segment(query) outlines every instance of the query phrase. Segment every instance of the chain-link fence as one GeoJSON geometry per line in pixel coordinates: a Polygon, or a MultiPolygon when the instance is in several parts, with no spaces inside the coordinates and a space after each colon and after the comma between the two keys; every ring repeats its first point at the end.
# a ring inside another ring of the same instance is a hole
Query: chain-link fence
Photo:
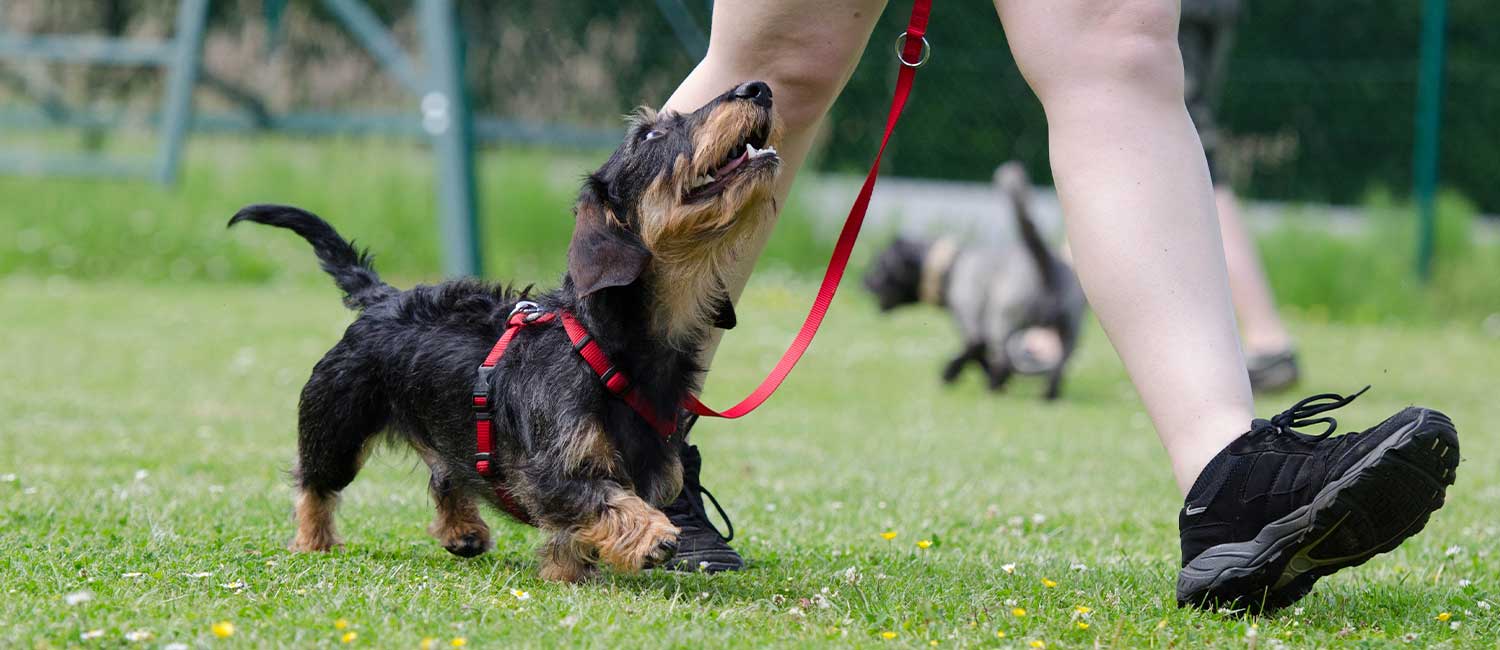
{"type": "MultiPolygon", "coordinates": [[[[1378,186],[1404,193],[1411,181],[1420,4],[1406,0],[1351,0],[1334,4],[1281,1],[1248,2],[1243,10],[1220,99],[1223,167],[1244,193],[1256,198],[1351,203],[1378,186]]],[[[524,139],[555,144],[607,144],[618,129],[618,116],[637,105],[660,103],[694,64],[693,44],[683,25],[707,32],[709,3],[702,0],[615,3],[590,0],[508,3],[469,0],[458,3],[466,40],[467,77],[476,114],[493,116],[503,128],[479,129],[480,137],[524,139]]],[[[1045,122],[1039,106],[1018,74],[990,2],[947,3],[936,8],[930,32],[936,54],[923,74],[886,166],[888,174],[949,179],[986,179],[999,161],[1019,157],[1043,183],[1047,178],[1045,122]]],[[[291,2],[278,21],[268,21],[259,0],[214,0],[205,51],[205,80],[197,92],[200,115],[223,111],[247,116],[292,111],[414,113],[413,102],[318,2],[291,2]]],[[[1490,181],[1500,162],[1500,30],[1489,29],[1492,6],[1481,0],[1451,0],[1442,133],[1441,183],[1468,195],[1485,212],[1500,212],[1500,185],[1490,181]]],[[[817,164],[825,170],[854,171],[866,165],[876,143],[895,70],[889,44],[901,28],[906,5],[894,2],[877,28],[866,56],[833,112],[817,164]]],[[[100,0],[94,1],[2,0],[0,10],[11,30],[159,35],[169,28],[176,3],[170,0],[100,0]]],[[[45,77],[48,91],[83,104],[150,112],[160,80],[133,68],[74,69],[58,64],[45,77]]],[[[415,15],[408,0],[373,0],[368,3],[413,51],[415,15]]],[[[26,84],[44,76],[0,65],[0,105],[11,110],[35,101],[26,84]]]]}

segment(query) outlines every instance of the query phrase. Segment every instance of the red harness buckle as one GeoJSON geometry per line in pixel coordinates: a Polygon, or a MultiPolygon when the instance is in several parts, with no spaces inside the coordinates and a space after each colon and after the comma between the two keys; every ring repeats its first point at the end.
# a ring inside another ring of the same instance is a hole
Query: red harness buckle
{"type": "MultiPolygon", "coordinates": [[[[556,313],[543,311],[535,302],[521,301],[516,304],[507,320],[506,330],[477,369],[471,397],[471,407],[473,411],[476,439],[475,468],[482,476],[489,477],[494,473],[493,442],[495,410],[490,398],[494,370],[511,342],[519,331],[525,327],[549,322],[556,317],[556,313]]],[[[519,521],[530,524],[534,520],[514,499],[507,489],[501,484],[494,488],[504,510],[519,521]]]]}

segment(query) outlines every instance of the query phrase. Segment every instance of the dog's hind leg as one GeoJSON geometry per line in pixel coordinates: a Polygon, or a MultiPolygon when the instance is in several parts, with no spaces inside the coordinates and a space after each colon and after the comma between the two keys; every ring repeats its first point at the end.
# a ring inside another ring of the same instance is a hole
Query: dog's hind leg
{"type": "Polygon", "coordinates": [[[1002,390],[1013,374],[1013,370],[1008,361],[1003,359],[997,359],[991,358],[987,364],[988,380],[988,388],[992,391],[998,392],[1002,390]]]}
{"type": "Polygon", "coordinates": [[[431,494],[436,506],[436,517],[428,530],[448,552],[460,557],[475,557],[489,550],[491,543],[490,529],[482,517],[474,499],[460,489],[450,477],[450,472],[436,454],[423,452],[423,457],[431,471],[429,486],[431,494]]]}
{"type": "Polygon", "coordinates": [[[1050,401],[1057,400],[1060,396],[1063,374],[1077,344],[1077,327],[1075,323],[1063,320],[1057,327],[1059,340],[1061,344],[1061,356],[1056,365],[1050,372],[1048,384],[1044,399],[1050,401]]]}
{"type": "Polygon", "coordinates": [[[984,366],[985,345],[981,342],[971,342],[966,345],[964,349],[945,366],[942,375],[943,383],[953,383],[958,377],[966,365],[971,362],[977,362],[984,366]]]}
{"type": "Polygon", "coordinates": [[[340,343],[318,363],[302,392],[299,408],[298,459],[294,474],[298,495],[295,511],[297,532],[289,547],[292,551],[325,551],[341,544],[334,525],[334,514],[339,494],[355,477],[364,461],[373,438],[386,425],[387,407],[373,373],[340,343]]]}

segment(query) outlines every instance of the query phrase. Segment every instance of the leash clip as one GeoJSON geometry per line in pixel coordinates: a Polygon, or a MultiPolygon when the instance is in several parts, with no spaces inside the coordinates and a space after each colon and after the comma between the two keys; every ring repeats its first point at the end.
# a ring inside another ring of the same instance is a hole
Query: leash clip
{"type": "Polygon", "coordinates": [[[895,42],[895,52],[901,64],[908,67],[914,68],[918,68],[925,64],[930,58],[931,52],[930,44],[925,36],[921,36],[921,50],[916,62],[907,61],[904,52],[908,37],[908,32],[902,32],[897,38],[895,42]]]}
{"type": "Polygon", "coordinates": [[[537,312],[541,309],[539,304],[531,301],[522,300],[517,302],[514,306],[509,316],[514,316],[519,313],[532,313],[537,312]]]}

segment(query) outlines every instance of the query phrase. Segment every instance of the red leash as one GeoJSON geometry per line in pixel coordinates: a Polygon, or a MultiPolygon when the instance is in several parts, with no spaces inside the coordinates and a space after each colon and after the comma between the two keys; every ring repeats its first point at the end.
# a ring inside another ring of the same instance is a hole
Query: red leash
{"type": "MultiPolygon", "coordinates": [[[[930,50],[925,36],[932,0],[915,0],[908,26],[897,42],[901,67],[881,144],[838,238],[817,295],[805,320],[792,343],[774,368],[756,389],[739,403],[721,412],[708,407],[690,393],[682,406],[700,416],[739,418],[761,406],[779,387],[809,347],[822,322],[837,291],[863,223],[878,175],[881,160],[909,96],[917,68],[926,63],[930,50]]],[[[478,370],[472,397],[476,438],[475,468],[482,476],[490,477],[493,473],[493,431],[495,412],[488,399],[492,372],[514,337],[524,327],[550,322],[558,313],[540,311],[535,304],[522,301],[507,319],[506,329],[478,370]]],[[[661,418],[633,388],[628,378],[617,371],[588,333],[570,314],[564,311],[561,320],[575,350],[600,378],[608,391],[624,400],[663,437],[668,437],[677,430],[676,418],[661,418]]],[[[531,524],[531,518],[502,485],[496,491],[504,509],[519,520],[531,524]]]]}
{"type": "Polygon", "coordinates": [[[684,405],[690,412],[703,416],[730,418],[739,418],[758,408],[776,391],[807,350],[819,328],[836,293],[863,223],[877,177],[881,159],[909,96],[917,68],[926,62],[930,49],[924,37],[931,7],[931,0],[915,0],[908,26],[898,43],[901,66],[883,138],[870,170],[843,226],[818,292],[809,313],[792,343],[772,371],[753,392],[737,404],[723,411],[716,411],[703,404],[696,396],[689,394],[684,405]]]}

